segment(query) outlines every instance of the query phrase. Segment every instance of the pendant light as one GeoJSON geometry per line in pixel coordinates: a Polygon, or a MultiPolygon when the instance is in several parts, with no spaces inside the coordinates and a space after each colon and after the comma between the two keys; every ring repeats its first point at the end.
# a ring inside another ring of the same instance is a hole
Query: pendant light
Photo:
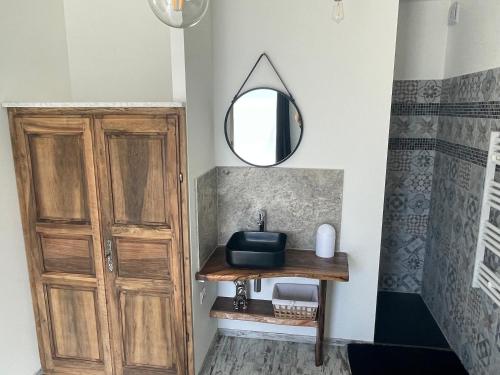
{"type": "Polygon", "coordinates": [[[196,25],[204,16],[208,8],[209,0],[148,0],[151,7],[156,16],[163,22],[169,26],[177,28],[187,28],[196,25]]]}
{"type": "Polygon", "coordinates": [[[341,0],[334,0],[334,6],[333,13],[332,17],[335,22],[340,23],[344,18],[344,10],[343,1],[341,0]]]}

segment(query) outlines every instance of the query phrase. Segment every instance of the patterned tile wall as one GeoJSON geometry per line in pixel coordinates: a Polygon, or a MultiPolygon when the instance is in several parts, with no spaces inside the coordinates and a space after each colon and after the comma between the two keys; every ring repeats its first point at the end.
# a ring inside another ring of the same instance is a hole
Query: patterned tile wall
{"type": "MultiPolygon", "coordinates": [[[[380,278],[380,288],[385,290],[421,293],[450,343],[472,375],[500,374],[500,309],[480,290],[471,287],[480,216],[481,202],[490,132],[500,130],[500,68],[441,81],[399,81],[394,83],[392,117],[390,134],[380,278]]],[[[500,259],[490,252],[486,252],[486,263],[500,275],[500,259]]],[[[500,227],[500,212],[493,211],[490,220],[500,227]]],[[[500,183],[500,171],[496,178],[500,183]]]]}
{"type": "Polygon", "coordinates": [[[381,290],[416,293],[421,291],[430,207],[437,131],[439,118],[438,116],[441,91],[441,81],[395,81],[393,89],[393,100],[386,181],[385,201],[379,286],[381,290]]]}
{"type": "MultiPolygon", "coordinates": [[[[452,347],[457,353],[471,375],[500,374],[500,309],[480,290],[471,288],[479,224],[485,170],[490,131],[500,130],[500,79],[500,68],[454,78],[443,81],[436,143],[431,200],[422,288],[422,295],[452,347]]],[[[500,268],[500,259],[487,252],[486,261],[498,272],[500,268]]],[[[491,212],[491,220],[500,226],[500,212],[491,212]]]]}

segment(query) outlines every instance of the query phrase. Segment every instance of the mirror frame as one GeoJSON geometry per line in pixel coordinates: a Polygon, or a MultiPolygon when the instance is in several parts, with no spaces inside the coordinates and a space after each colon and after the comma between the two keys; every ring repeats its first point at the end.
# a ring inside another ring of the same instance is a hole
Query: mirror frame
{"type": "Polygon", "coordinates": [[[270,168],[281,164],[290,159],[300,146],[303,137],[304,129],[304,123],[301,111],[293,98],[289,95],[280,90],[270,87],[263,86],[250,89],[240,94],[235,98],[233,100],[226,113],[224,123],[224,131],[226,142],[229,147],[233,153],[238,159],[251,166],[259,168],[270,168]],[[300,124],[301,132],[296,146],[290,154],[285,158],[273,164],[267,165],[257,165],[245,160],[239,156],[232,146],[229,139],[227,128],[227,123],[229,115],[235,103],[243,96],[251,92],[258,90],[271,90],[276,92],[286,97],[294,105],[297,110],[300,120],[300,124]]]}

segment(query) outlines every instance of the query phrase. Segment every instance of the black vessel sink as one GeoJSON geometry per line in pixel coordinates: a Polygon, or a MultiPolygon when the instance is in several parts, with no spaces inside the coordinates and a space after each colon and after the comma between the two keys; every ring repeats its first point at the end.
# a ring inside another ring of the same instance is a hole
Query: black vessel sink
{"type": "Polygon", "coordinates": [[[287,235],[282,233],[272,232],[236,232],[231,237],[226,246],[226,259],[229,264],[234,267],[247,268],[274,268],[283,266],[285,259],[285,250],[287,235]]]}

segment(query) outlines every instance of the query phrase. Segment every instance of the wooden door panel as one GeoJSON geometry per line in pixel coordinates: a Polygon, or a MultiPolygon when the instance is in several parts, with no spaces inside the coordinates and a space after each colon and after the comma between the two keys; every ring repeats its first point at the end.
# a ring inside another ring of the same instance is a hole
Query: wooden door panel
{"type": "Polygon", "coordinates": [[[113,374],[107,317],[96,184],[91,127],[91,118],[83,116],[72,117],[56,116],[16,115],[11,112],[11,130],[27,255],[29,267],[42,367],[46,373],[89,375],[113,374]]]}
{"type": "Polygon", "coordinates": [[[106,272],[106,286],[111,319],[116,375],[183,375],[187,373],[186,356],[186,332],[184,306],[183,261],[180,250],[180,194],[178,144],[178,116],[104,116],[96,122],[96,139],[102,207],[102,231],[105,241],[113,244],[112,254],[114,261],[113,272],[106,272]]]}
{"type": "Polygon", "coordinates": [[[128,239],[116,238],[116,247],[118,270],[118,276],[126,278],[155,279],[161,279],[166,280],[170,278],[170,271],[169,260],[171,249],[170,241],[166,242],[151,242],[132,239],[128,239]]]}
{"type": "Polygon", "coordinates": [[[140,135],[118,135],[108,137],[109,161],[115,224],[134,224],[167,225],[168,207],[166,203],[163,146],[164,138],[160,136],[140,135]]]}
{"type": "Polygon", "coordinates": [[[91,236],[74,237],[58,236],[49,236],[44,234],[40,234],[40,240],[43,257],[43,267],[45,272],[57,272],[95,275],[93,254],[92,241],[91,236]]]}
{"type": "Polygon", "coordinates": [[[109,109],[97,109],[9,108],[10,125],[24,233],[42,367],[46,374],[80,375],[181,375],[194,373],[192,357],[192,342],[187,334],[190,329],[190,315],[189,253],[182,253],[183,239],[187,237],[187,227],[182,227],[180,209],[186,212],[186,191],[181,189],[179,173],[185,170],[184,113],[183,109],[109,109]],[[105,271],[104,244],[112,243],[113,267],[105,271]]]}
{"type": "Polygon", "coordinates": [[[48,305],[48,315],[50,320],[51,330],[51,342],[54,352],[54,359],[62,359],[66,358],[87,361],[103,362],[103,357],[100,336],[100,330],[97,315],[97,307],[96,290],[81,290],[72,288],[55,286],[47,286],[46,289],[48,305]]]}
{"type": "Polygon", "coordinates": [[[172,318],[170,312],[171,298],[167,295],[143,294],[124,291],[120,293],[120,311],[122,320],[122,324],[124,355],[124,364],[125,368],[139,370],[140,367],[149,368],[162,369],[170,371],[175,369],[175,353],[172,340],[173,332],[172,318]]]}
{"type": "Polygon", "coordinates": [[[39,220],[56,220],[88,222],[88,204],[86,195],[85,172],[83,162],[83,148],[81,135],[60,135],[30,134],[28,139],[36,206],[39,220]]]}

